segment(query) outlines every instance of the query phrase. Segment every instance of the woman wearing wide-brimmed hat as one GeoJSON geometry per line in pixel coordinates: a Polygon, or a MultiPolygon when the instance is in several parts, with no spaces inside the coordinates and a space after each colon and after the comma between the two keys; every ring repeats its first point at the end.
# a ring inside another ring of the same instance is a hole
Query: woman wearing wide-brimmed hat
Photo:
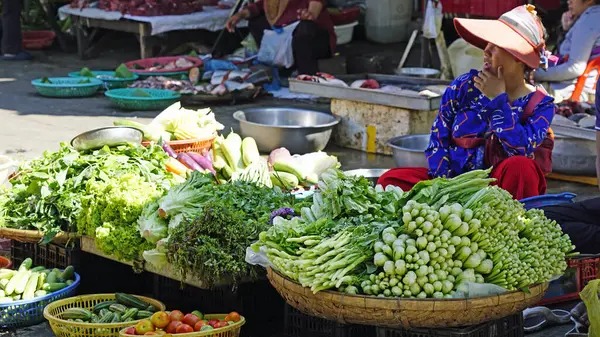
{"type": "Polygon", "coordinates": [[[398,168],[389,171],[380,178],[378,183],[384,186],[391,184],[407,190],[419,181],[441,176],[452,177],[471,170],[493,167],[491,177],[496,178],[496,183],[518,199],[544,194],[546,190],[545,174],[551,170],[551,154],[553,143],[550,126],[555,110],[553,98],[547,95],[543,89],[529,85],[526,80],[527,74],[533,69],[547,66],[545,55],[545,30],[532,5],[518,7],[504,14],[497,20],[454,19],[455,27],[460,36],[469,43],[484,50],[484,70],[474,70],[455,79],[444,94],[438,115],[433,124],[429,144],[425,153],[430,168],[398,168]]]}

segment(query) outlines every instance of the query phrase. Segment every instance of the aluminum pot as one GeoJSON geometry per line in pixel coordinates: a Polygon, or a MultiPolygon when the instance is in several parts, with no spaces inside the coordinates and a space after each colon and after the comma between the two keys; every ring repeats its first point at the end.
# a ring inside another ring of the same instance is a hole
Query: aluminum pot
{"type": "Polygon", "coordinates": [[[240,122],[240,129],[242,137],[250,137],[254,138],[261,152],[266,153],[280,147],[285,147],[293,154],[304,154],[323,150],[329,142],[333,128],[340,122],[340,118],[327,113],[297,108],[279,107],[266,107],[264,108],[250,108],[243,111],[238,111],[234,113],[233,117],[240,122]]]}
{"type": "Polygon", "coordinates": [[[394,160],[397,167],[429,167],[425,157],[424,152],[428,145],[430,136],[429,134],[416,134],[414,135],[410,135],[391,138],[387,143],[392,149],[394,160]]]}
{"type": "Polygon", "coordinates": [[[554,172],[572,175],[587,176],[596,176],[596,143],[593,141],[567,137],[555,134],[554,147],[552,154],[552,168],[554,172]]]}
{"type": "Polygon", "coordinates": [[[139,129],[128,127],[104,127],[82,133],[71,140],[71,144],[76,150],[81,151],[92,150],[101,148],[104,146],[112,147],[129,143],[136,143],[140,144],[142,142],[143,134],[139,129]]]}

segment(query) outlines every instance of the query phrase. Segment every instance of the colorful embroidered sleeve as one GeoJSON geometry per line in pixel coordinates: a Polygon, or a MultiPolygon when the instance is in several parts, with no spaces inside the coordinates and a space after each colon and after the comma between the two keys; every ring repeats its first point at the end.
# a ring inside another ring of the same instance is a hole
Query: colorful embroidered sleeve
{"type": "Polygon", "coordinates": [[[431,131],[430,140],[425,153],[428,162],[430,175],[437,177],[445,176],[450,177],[449,152],[451,130],[456,110],[458,87],[460,83],[456,79],[446,90],[443,96],[438,115],[435,119],[431,131]]]}
{"type": "Polygon", "coordinates": [[[527,119],[525,124],[520,123],[520,117],[526,104],[518,108],[511,108],[507,94],[505,93],[490,101],[484,110],[484,114],[489,120],[491,131],[495,133],[500,140],[505,150],[510,156],[519,155],[526,156],[531,155],[536,148],[540,145],[545,138],[555,112],[555,106],[552,98],[547,96],[536,106],[531,117],[527,119]]]}

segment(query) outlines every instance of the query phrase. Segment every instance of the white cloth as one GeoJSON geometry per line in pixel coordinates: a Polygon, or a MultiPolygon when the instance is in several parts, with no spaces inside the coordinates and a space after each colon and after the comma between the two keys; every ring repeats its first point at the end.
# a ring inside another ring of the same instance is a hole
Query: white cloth
{"type": "MultiPolygon", "coordinates": [[[[170,31],[202,29],[212,31],[218,31],[224,28],[226,22],[229,17],[230,9],[220,9],[216,7],[204,7],[204,11],[183,15],[149,16],[134,16],[114,11],[107,11],[95,8],[86,8],[82,9],[74,8],[70,8],[67,4],[59,9],[59,14],[63,17],[67,15],[71,15],[89,18],[114,21],[122,19],[126,19],[138,22],[145,22],[151,24],[151,35],[156,35],[170,31]]],[[[238,26],[247,26],[247,22],[243,21],[238,26]]]]}

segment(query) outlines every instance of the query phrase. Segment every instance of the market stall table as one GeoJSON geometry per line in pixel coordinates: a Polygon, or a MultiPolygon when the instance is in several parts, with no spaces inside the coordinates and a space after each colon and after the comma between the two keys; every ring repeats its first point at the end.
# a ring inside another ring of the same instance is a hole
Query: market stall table
{"type": "Polygon", "coordinates": [[[226,9],[220,9],[216,7],[204,7],[204,11],[183,15],[145,16],[135,16],[114,11],[108,11],[95,8],[71,8],[67,5],[60,8],[59,13],[61,17],[71,16],[76,33],[79,57],[84,58],[90,53],[91,41],[95,38],[98,28],[137,34],[139,38],[141,58],[152,57],[152,38],[160,34],[172,31],[202,29],[214,32],[221,30],[229,16],[230,11],[226,9]],[[85,34],[84,27],[93,29],[89,35],[85,34]]]}
{"type": "Polygon", "coordinates": [[[331,112],[335,115],[341,117],[341,123],[334,131],[333,141],[339,146],[360,150],[371,153],[392,154],[391,148],[386,144],[389,139],[399,136],[422,133],[429,133],[431,126],[436,115],[441,101],[441,94],[450,82],[441,80],[389,75],[369,74],[344,76],[338,78],[349,84],[359,80],[374,80],[381,85],[388,85],[397,87],[399,92],[388,92],[380,90],[339,86],[295,79],[290,79],[290,91],[324,97],[331,98],[331,112]],[[440,94],[434,97],[416,94],[422,90],[428,90],[440,94]]]}

